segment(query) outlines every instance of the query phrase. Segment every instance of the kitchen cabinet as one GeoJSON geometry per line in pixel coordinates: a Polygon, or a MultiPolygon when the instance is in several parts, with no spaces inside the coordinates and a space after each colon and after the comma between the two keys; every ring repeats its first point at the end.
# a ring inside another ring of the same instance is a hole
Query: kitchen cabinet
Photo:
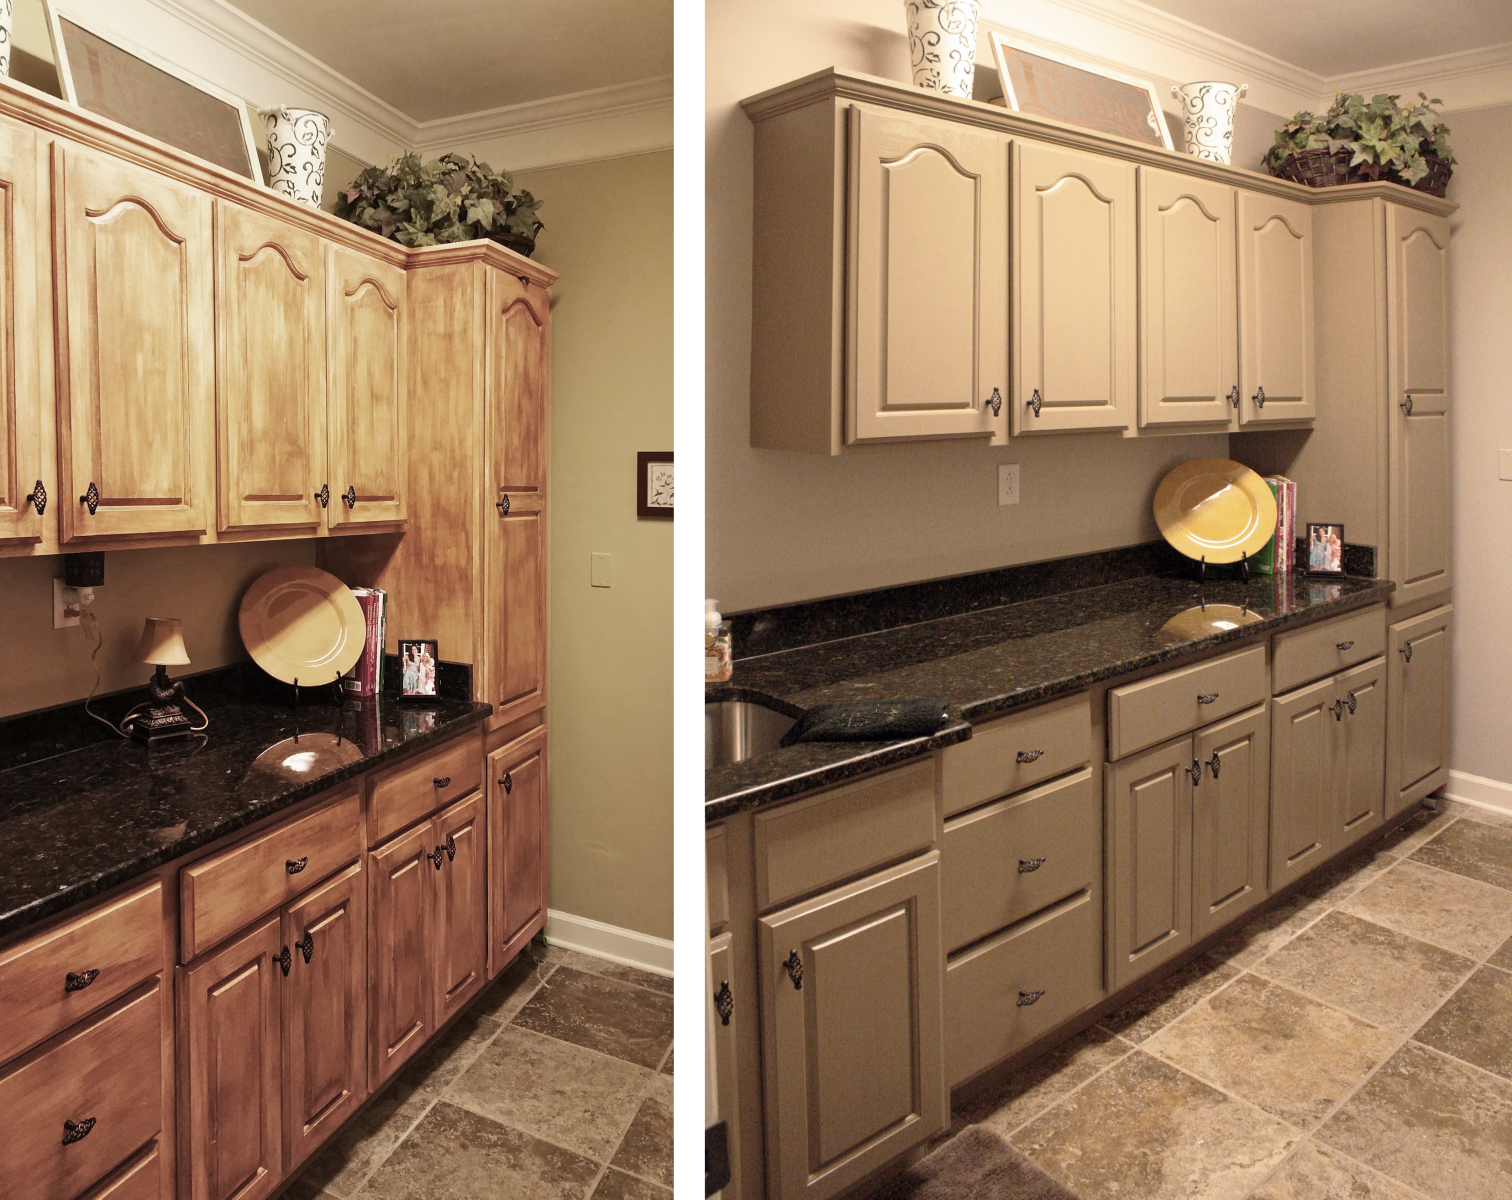
{"type": "Polygon", "coordinates": [[[212,201],[209,195],[151,170],[58,141],[53,144],[53,226],[56,292],[60,517],[64,543],[142,535],[203,534],[209,527],[214,458],[215,414],[212,201]]]}
{"type": "Polygon", "coordinates": [[[1336,853],[1381,824],[1384,818],[1382,782],[1385,768],[1387,689],[1387,668],[1383,659],[1378,658],[1339,675],[1339,694],[1333,727],[1337,773],[1332,852],[1336,853]]]}
{"type": "Polygon", "coordinates": [[[545,925],[547,894],[547,731],[539,726],[521,738],[488,754],[489,837],[489,936],[488,955],[492,975],[506,963],[545,925]]]}
{"type": "Polygon", "coordinates": [[[1271,724],[1264,705],[1202,729],[1194,738],[1194,757],[1200,768],[1194,785],[1192,826],[1193,938],[1199,940],[1251,908],[1267,896],[1270,771],[1269,738],[1271,724]]]}
{"type": "Polygon", "coordinates": [[[1020,139],[1013,141],[1012,253],[1013,373],[1012,431],[1014,435],[1071,430],[1124,430],[1134,422],[1137,386],[1136,165],[1100,154],[1020,139]]]}
{"type": "Polygon", "coordinates": [[[741,1095],[739,1062],[737,1048],[744,1034],[744,1026],[748,1018],[746,1003],[737,1002],[733,989],[735,978],[732,933],[725,931],[711,938],[708,947],[709,978],[712,984],[713,1019],[712,1040],[717,1095],[718,1113],[727,1123],[730,1181],[721,1191],[722,1200],[741,1200],[743,1172],[741,1139],[739,1135],[741,1095]]]}
{"type": "Polygon", "coordinates": [[[1390,626],[1387,662],[1386,815],[1391,816],[1447,784],[1450,723],[1450,660],[1453,608],[1449,604],[1390,626]]]}
{"type": "Polygon", "coordinates": [[[487,846],[485,842],[485,799],[476,792],[438,815],[433,824],[437,841],[433,861],[434,881],[437,887],[436,922],[436,1024],[438,1028],[451,1019],[484,985],[487,961],[487,846]]]}
{"type": "Polygon", "coordinates": [[[46,216],[48,174],[45,161],[38,162],[38,138],[33,130],[13,122],[0,120],[0,266],[0,403],[0,554],[8,547],[56,545],[58,504],[51,373],[44,358],[52,337],[51,297],[46,292],[49,262],[40,224],[46,216]]]}
{"type": "Polygon", "coordinates": [[[1317,416],[1314,365],[1313,223],[1311,209],[1304,203],[1243,189],[1238,196],[1240,362],[1240,428],[1309,420],[1317,416]]]}

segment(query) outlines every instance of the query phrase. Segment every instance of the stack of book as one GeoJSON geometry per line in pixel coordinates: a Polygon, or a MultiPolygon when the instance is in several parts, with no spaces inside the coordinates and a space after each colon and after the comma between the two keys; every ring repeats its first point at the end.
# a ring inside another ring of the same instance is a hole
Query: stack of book
{"type": "Polygon", "coordinates": [[[351,590],[365,616],[366,630],[363,652],[354,666],[342,678],[342,688],[346,695],[360,698],[374,696],[381,692],[383,683],[384,647],[386,639],[387,594],[383,589],[358,587],[351,590]]]}
{"type": "Polygon", "coordinates": [[[1276,529],[1270,541],[1256,556],[1253,565],[1260,573],[1286,574],[1294,569],[1296,553],[1295,521],[1297,506],[1297,483],[1282,476],[1267,476],[1264,481],[1275,497],[1277,510],[1276,529]]]}

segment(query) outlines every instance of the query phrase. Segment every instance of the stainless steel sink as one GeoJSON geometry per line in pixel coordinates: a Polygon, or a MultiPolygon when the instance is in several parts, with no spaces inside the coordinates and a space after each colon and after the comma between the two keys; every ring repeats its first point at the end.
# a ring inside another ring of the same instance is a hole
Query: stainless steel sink
{"type": "Polygon", "coordinates": [[[780,740],[795,722],[795,718],[758,703],[744,700],[728,700],[705,703],[705,770],[741,761],[778,749],[780,740]]]}

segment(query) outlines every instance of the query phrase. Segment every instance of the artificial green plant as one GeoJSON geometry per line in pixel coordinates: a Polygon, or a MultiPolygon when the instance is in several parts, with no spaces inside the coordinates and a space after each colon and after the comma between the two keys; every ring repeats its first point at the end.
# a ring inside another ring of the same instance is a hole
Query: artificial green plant
{"type": "Polygon", "coordinates": [[[1320,117],[1304,110],[1275,132],[1275,142],[1266,161],[1275,168],[1292,155],[1322,148],[1334,155],[1344,150],[1350,154],[1349,169],[1363,179],[1387,178],[1415,185],[1431,168],[1424,156],[1434,155],[1451,165],[1456,161],[1448,140],[1449,130],[1439,119],[1435,106],[1443,103],[1420,92],[1417,105],[1402,106],[1397,95],[1376,94],[1368,103],[1361,94],[1336,93],[1334,105],[1320,117]]]}

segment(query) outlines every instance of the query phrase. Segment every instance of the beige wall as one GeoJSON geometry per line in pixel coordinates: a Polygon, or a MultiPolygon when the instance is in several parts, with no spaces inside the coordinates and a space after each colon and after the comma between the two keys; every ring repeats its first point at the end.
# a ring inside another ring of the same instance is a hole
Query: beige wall
{"type": "Polygon", "coordinates": [[[672,937],[672,524],[635,517],[635,453],[672,447],[672,153],[664,152],[519,174],[516,181],[545,201],[536,258],[562,275],[553,292],[550,734],[551,850],[550,907],[668,940],[672,937]],[[611,554],[612,587],[590,587],[590,553],[611,554]]]}
{"type": "MultiPolygon", "coordinates": [[[[143,684],[153,671],[134,659],[144,617],[172,616],[184,619],[186,648],[192,661],[183,673],[199,672],[247,658],[236,624],[240,596],[257,576],[279,565],[314,565],[314,539],[255,543],[223,543],[167,549],[106,552],[105,585],[96,590],[94,606],[104,641],[98,657],[102,694],[143,684]]],[[[0,611],[3,615],[6,653],[0,655],[0,717],[81,700],[89,694],[95,679],[90,657],[93,645],[78,627],[55,630],[52,626],[52,579],[64,573],[60,556],[0,559],[0,611]]]]}

